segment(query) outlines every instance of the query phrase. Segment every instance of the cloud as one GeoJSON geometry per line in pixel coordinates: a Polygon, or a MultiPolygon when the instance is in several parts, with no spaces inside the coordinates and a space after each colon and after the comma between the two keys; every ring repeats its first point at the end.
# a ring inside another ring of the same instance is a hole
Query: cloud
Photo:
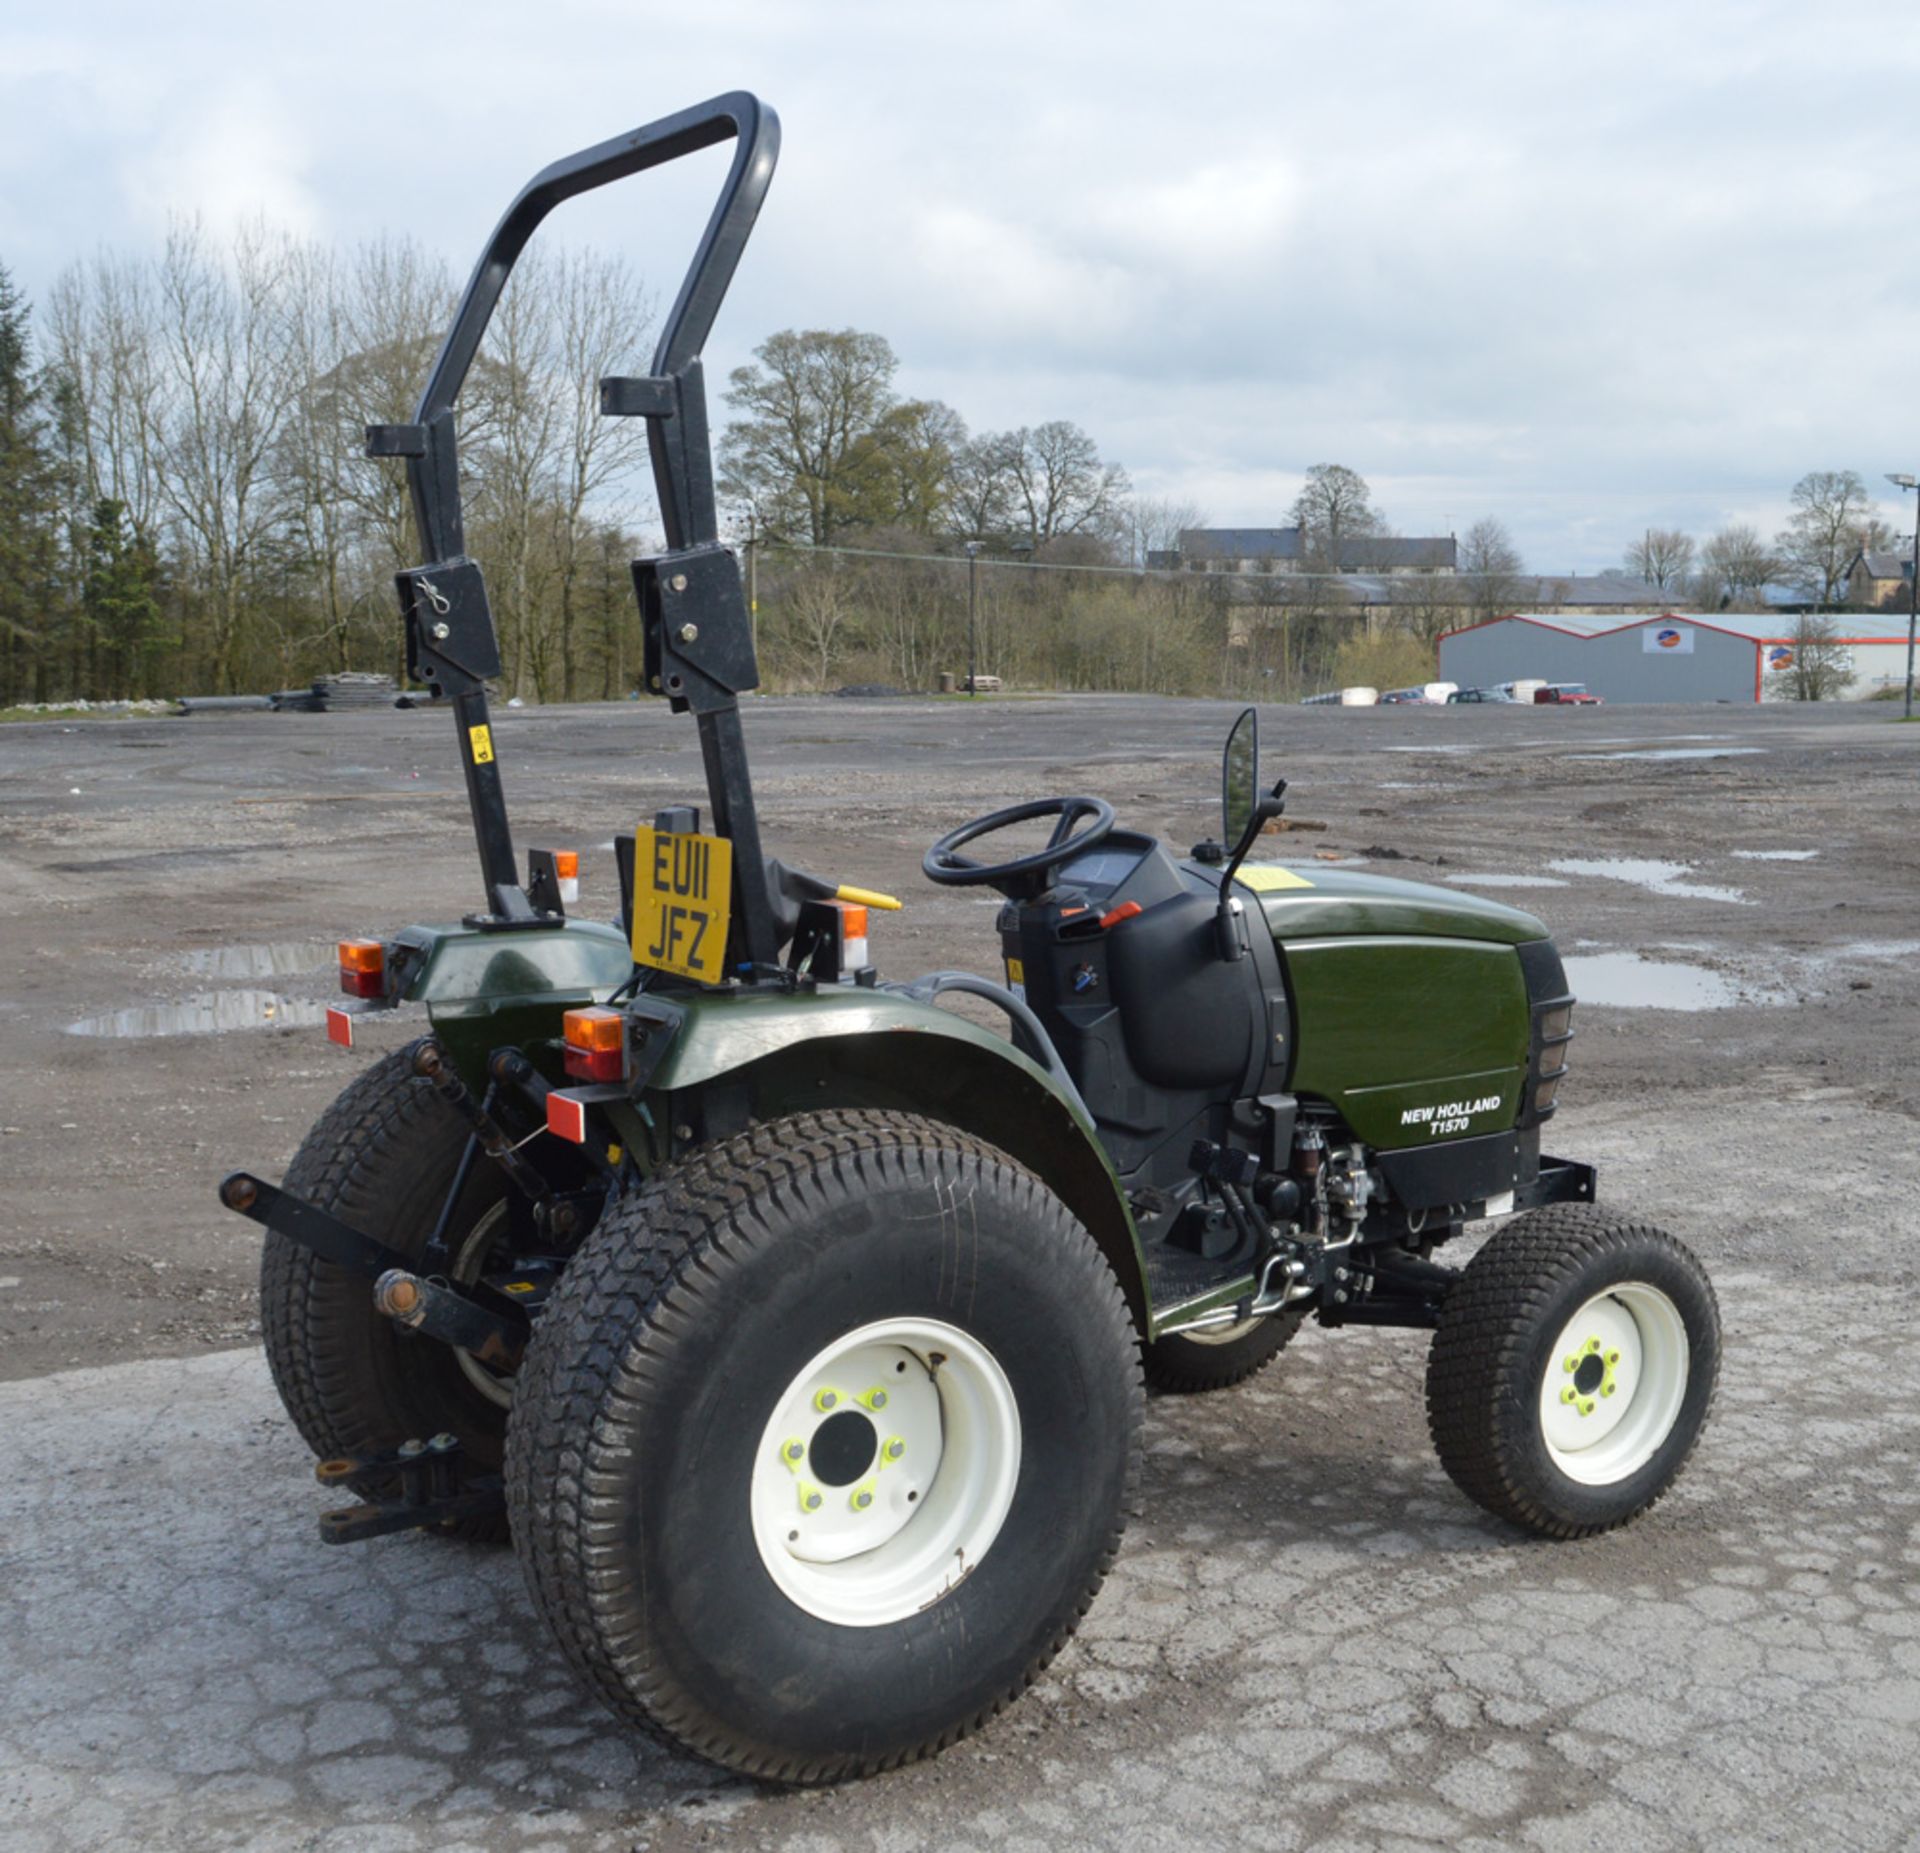
{"type": "Polygon", "coordinates": [[[224,233],[253,218],[264,217],[301,237],[321,232],[327,216],[313,182],[313,160],[307,126],[263,97],[231,94],[194,111],[190,119],[118,163],[118,178],[134,222],[162,227],[170,217],[198,215],[215,233],[224,233]]]}
{"type": "MultiPolygon", "coordinates": [[[[1833,0],[1821,11],[1741,0],[1541,6],[1534,0],[1203,0],[1172,12],[1155,0],[975,1],[962,13],[851,0],[828,9],[739,0],[674,11],[617,0],[338,2],[325,16],[219,0],[163,12],[125,0],[69,0],[55,29],[0,31],[0,254],[34,293],[96,242],[151,242],[167,210],[196,209],[218,225],[257,209],[330,237],[408,232],[464,268],[511,191],[552,156],[726,88],[758,89],[782,111],[783,167],[709,355],[716,376],[780,326],[875,327],[901,354],[903,389],[948,398],[976,427],[1075,418],[1148,489],[1202,502],[1220,522],[1278,520],[1306,465],[1336,459],[1363,471],[1403,531],[1502,517],[1543,570],[1609,565],[1642,526],[1784,519],[1789,485],[1808,468],[1920,468],[1906,397],[1920,269],[1905,232],[1920,214],[1908,95],[1920,79],[1920,35],[1894,0],[1833,0]]],[[[670,293],[709,203],[718,164],[569,205],[552,234],[625,249],[670,293]]]]}

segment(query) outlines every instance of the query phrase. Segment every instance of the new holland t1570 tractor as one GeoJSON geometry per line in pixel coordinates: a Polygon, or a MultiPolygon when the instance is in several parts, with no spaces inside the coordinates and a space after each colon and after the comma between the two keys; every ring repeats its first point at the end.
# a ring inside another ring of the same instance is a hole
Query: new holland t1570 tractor
{"type": "Polygon", "coordinates": [[[869,912],[896,904],[763,853],[736,698],[757,676],[738,564],[718,535],[700,352],[773,173],[778,127],[769,109],[734,93],[556,163],[515,199],[475,269],[412,423],[371,430],[370,454],[404,459],[426,562],[398,580],[413,673],[453,715],[484,877],[484,906],[461,922],[343,944],[334,1038],[350,1044],[357,1012],[423,1005],[429,1033],[361,1073],[311,1131],[282,1186],[235,1172],[222,1200],[266,1227],[262,1316],[274,1379],[327,1484],[355,1497],[320,1521],[333,1542],[414,1529],[511,1538],[559,1644],[619,1715],[736,1770],[806,1782],[884,1768],[950,1744],[1017,1696],[1069,1637],[1112,1563],[1135,1486],[1145,1390],[1228,1386],[1272,1359],[1304,1319],[1431,1332],[1426,1411],[1442,1464],[1465,1494],[1513,1525],[1572,1538],[1635,1518],[1673,1483],[1704,1424],[1720,1356],[1715,1298],[1697,1261],[1666,1233],[1596,1207],[1592,1169],[1542,1155],[1574,1030],[1561,959],[1537,919],[1463,894],[1319,866],[1307,873],[1247,859],[1284,788],[1262,791],[1251,709],[1226,741],[1221,838],[1182,856],[1087,795],[1044,796],[958,827],[925,853],[930,881],[997,891],[1000,973],[880,980],[867,954],[869,912]],[[554,851],[514,858],[485,685],[501,666],[480,567],[463,550],[454,404],[511,267],[545,213],[570,196],[731,139],[732,164],[647,376],[601,382],[605,413],[646,418],[667,548],[634,564],[650,690],[699,729],[708,808],[674,805],[619,840],[624,903],[617,925],[568,917],[574,870],[554,851]],[[1500,1223],[1460,1270],[1432,1258],[1471,1223],[1500,1223]],[[998,1008],[1003,1035],[940,1006],[956,992],[998,1008]],[[987,838],[1024,826],[1023,847],[991,861],[987,838]]]}

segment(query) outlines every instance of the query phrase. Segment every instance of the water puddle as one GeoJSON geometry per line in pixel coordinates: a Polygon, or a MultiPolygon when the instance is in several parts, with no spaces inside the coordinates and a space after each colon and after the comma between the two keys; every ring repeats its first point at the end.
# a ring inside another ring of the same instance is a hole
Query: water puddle
{"type": "Polygon", "coordinates": [[[1682,879],[1691,872],[1691,864],[1619,858],[1559,859],[1548,865],[1557,873],[1626,881],[1667,897],[1710,900],[1734,904],[1746,904],[1746,897],[1739,890],[1713,887],[1682,879]]]}
{"type": "Polygon", "coordinates": [[[1776,849],[1772,850],[1735,850],[1730,853],[1737,859],[1766,862],[1803,862],[1815,859],[1821,853],[1816,849],[1791,850],[1776,849]]]}
{"type": "Polygon", "coordinates": [[[1461,873],[1445,875],[1444,879],[1448,882],[1477,887],[1514,889],[1527,888],[1564,888],[1569,885],[1566,881],[1553,876],[1515,873],[1461,873]]]}
{"type": "Polygon", "coordinates": [[[1789,993],[1743,984],[1722,974],[1693,965],[1647,959],[1633,952],[1568,955],[1564,963],[1570,987],[1582,1005],[1697,1012],[1748,1005],[1782,1005],[1793,1001],[1789,993]]]}
{"type": "Polygon", "coordinates": [[[117,1038],[147,1038],[260,1029],[310,1027],[323,1022],[325,1005],[317,1001],[295,1000],[265,990],[243,989],[192,996],[176,1004],[139,1006],[85,1018],[68,1026],[68,1034],[117,1038]]]}
{"type": "Polygon", "coordinates": [[[308,942],[283,942],[195,949],[184,954],[180,963],[187,972],[197,975],[225,979],[251,979],[305,974],[331,968],[336,957],[333,946],[308,942]]]}
{"type": "Polygon", "coordinates": [[[1595,753],[1569,754],[1568,759],[1582,761],[1628,761],[1637,762],[1722,759],[1727,757],[1763,754],[1769,749],[1754,747],[1700,747],[1595,753]]]}
{"type": "Polygon", "coordinates": [[[1889,960],[1910,958],[1920,954],[1920,941],[1890,941],[1859,941],[1838,946],[1830,956],[1836,959],[1848,959],[1889,960]]]}

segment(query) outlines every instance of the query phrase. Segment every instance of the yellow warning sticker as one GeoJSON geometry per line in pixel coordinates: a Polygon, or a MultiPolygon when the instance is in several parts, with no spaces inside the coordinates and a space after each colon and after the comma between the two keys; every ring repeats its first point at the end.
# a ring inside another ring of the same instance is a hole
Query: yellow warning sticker
{"type": "Polygon", "coordinates": [[[480,765],[493,762],[495,756],[489,726],[485,723],[468,728],[473,764],[480,765]]]}
{"type": "Polygon", "coordinates": [[[664,832],[642,827],[636,833],[631,949],[637,964],[710,984],[721,981],[730,916],[731,844],[727,839],[700,834],[664,832]]]}
{"type": "Polygon", "coordinates": [[[1314,884],[1295,870],[1275,864],[1243,864],[1237,875],[1238,883],[1256,892],[1267,892],[1311,889],[1314,884]]]}
{"type": "Polygon", "coordinates": [[[1024,984],[1024,965],[1022,960],[1009,958],[1006,962],[1009,984],[1017,986],[1024,984]]]}

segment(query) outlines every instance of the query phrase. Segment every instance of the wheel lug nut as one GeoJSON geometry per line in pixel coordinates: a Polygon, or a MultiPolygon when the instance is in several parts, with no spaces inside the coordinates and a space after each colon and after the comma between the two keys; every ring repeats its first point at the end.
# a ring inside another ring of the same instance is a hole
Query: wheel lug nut
{"type": "Polygon", "coordinates": [[[836,1407],[840,1399],[838,1393],[831,1389],[822,1389],[816,1393],[813,1400],[815,1408],[824,1413],[836,1407]]]}

